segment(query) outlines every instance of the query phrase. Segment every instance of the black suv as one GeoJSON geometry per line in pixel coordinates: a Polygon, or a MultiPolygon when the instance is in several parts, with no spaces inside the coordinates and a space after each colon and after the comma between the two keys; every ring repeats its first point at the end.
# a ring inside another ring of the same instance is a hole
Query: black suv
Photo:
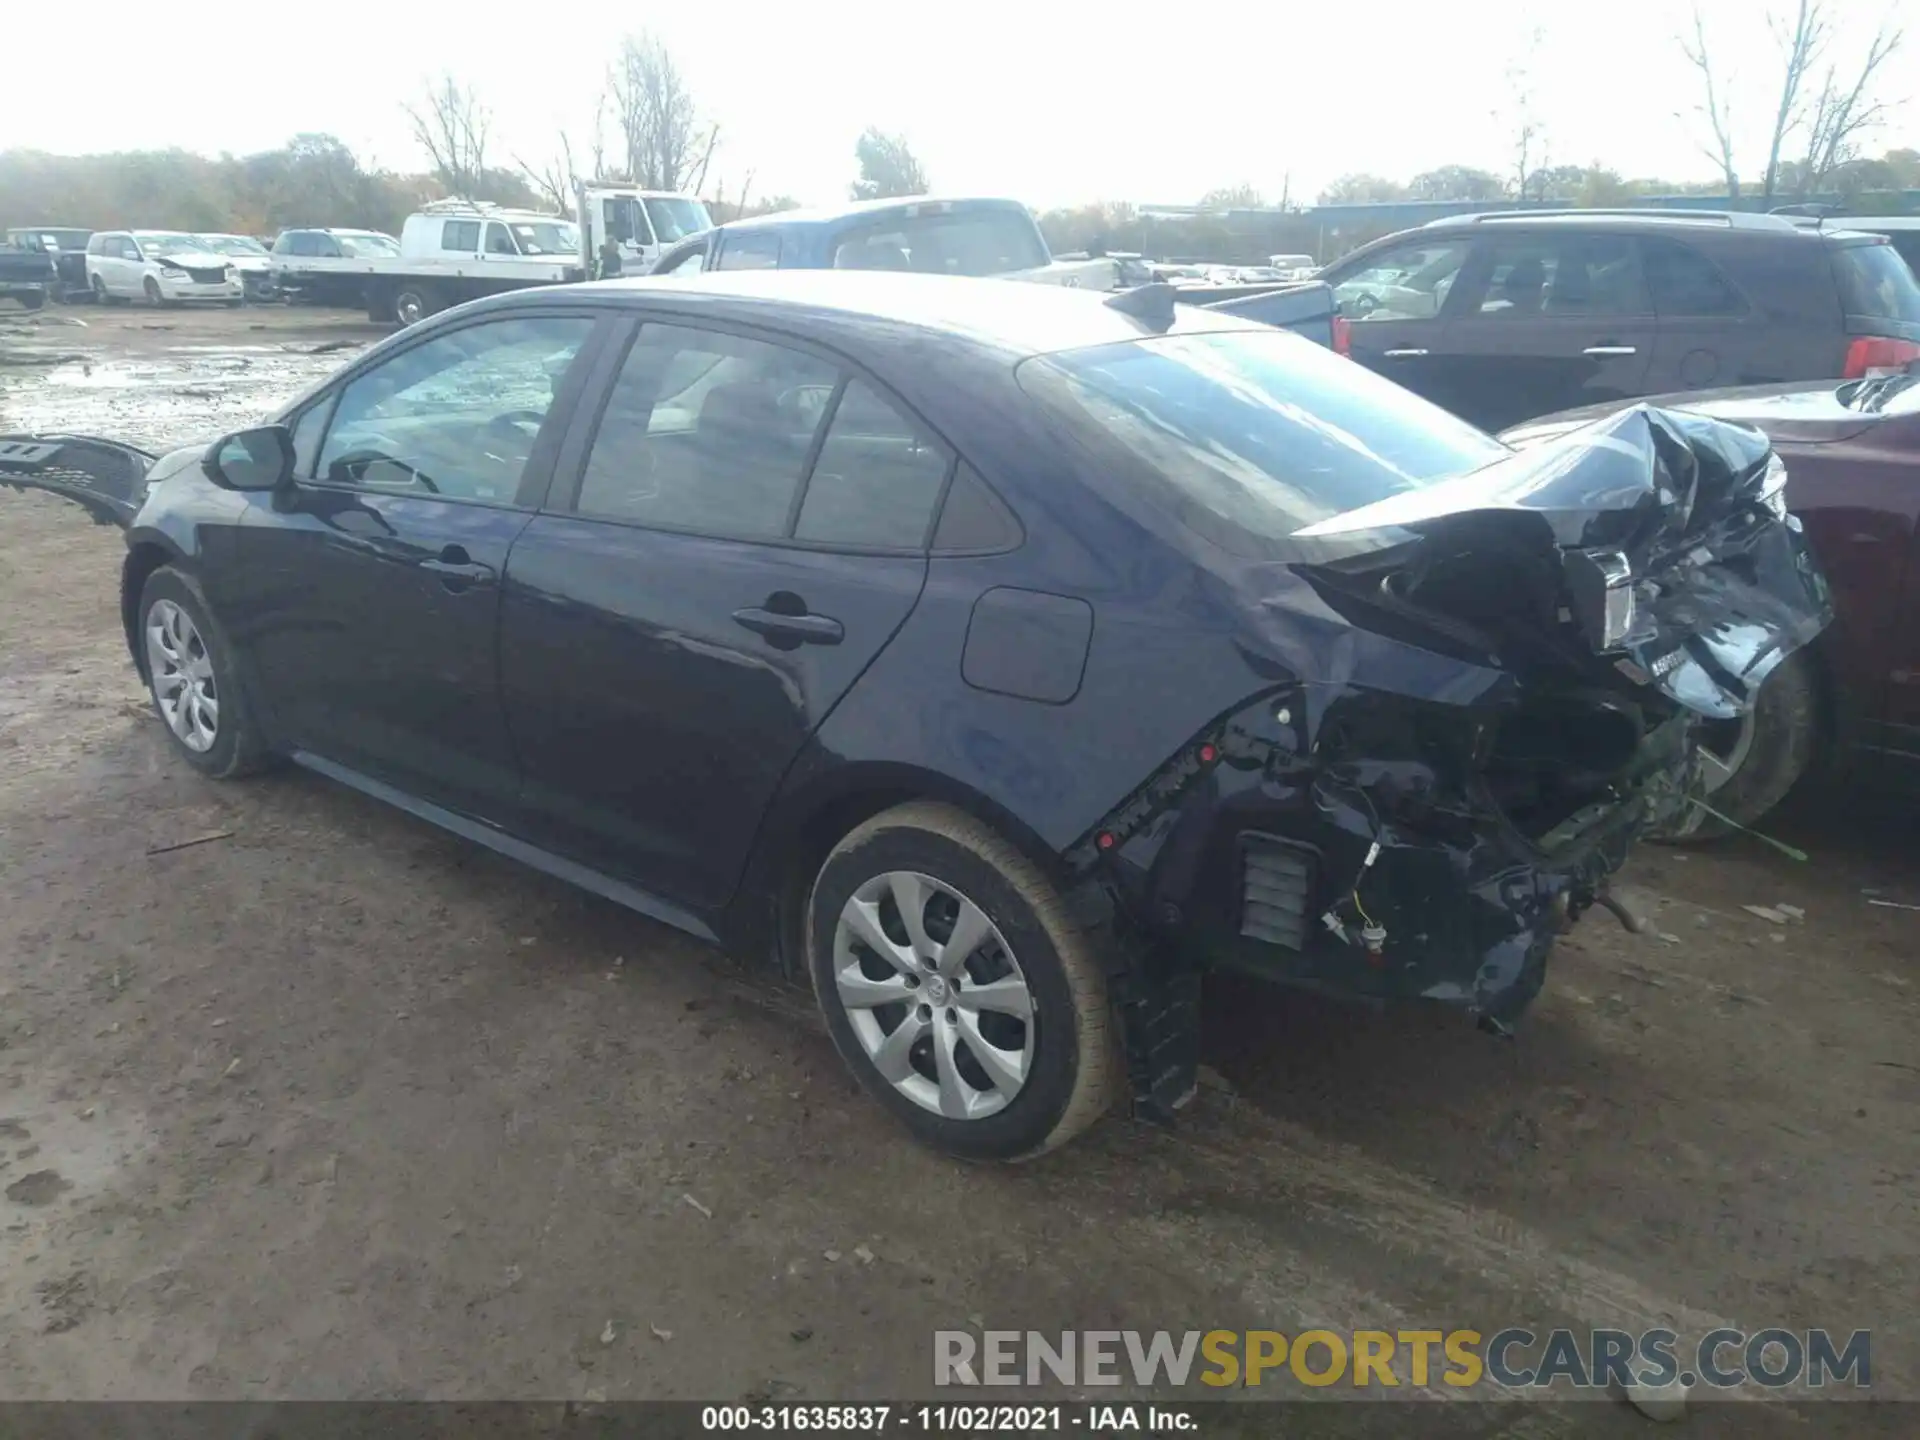
{"type": "Polygon", "coordinates": [[[1704,388],[1835,377],[1857,377],[1920,359],[1920,284],[1885,236],[1834,228],[1811,218],[1717,212],[1532,210],[1451,217],[1371,243],[1328,267],[1319,278],[1331,284],[1350,329],[1351,357],[1490,431],[1554,411],[1601,402],[1704,388]]]}

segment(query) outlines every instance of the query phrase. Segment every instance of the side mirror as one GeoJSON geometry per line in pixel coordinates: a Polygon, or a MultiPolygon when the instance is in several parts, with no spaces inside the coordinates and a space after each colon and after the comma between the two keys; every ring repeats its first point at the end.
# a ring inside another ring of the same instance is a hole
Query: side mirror
{"type": "Polygon", "coordinates": [[[217,485],[234,491],[272,491],[289,484],[293,478],[295,455],[292,433],[286,426],[270,425],[235,432],[212,442],[202,460],[202,471],[217,485]]]}

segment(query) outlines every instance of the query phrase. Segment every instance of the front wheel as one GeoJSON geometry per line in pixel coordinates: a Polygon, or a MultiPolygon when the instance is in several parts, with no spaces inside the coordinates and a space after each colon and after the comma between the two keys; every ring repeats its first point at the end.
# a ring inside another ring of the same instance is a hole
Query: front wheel
{"type": "Polygon", "coordinates": [[[1036,1155],[1074,1138],[1112,1107],[1121,1079],[1105,977],[1087,936],[1070,921],[1057,889],[1025,855],[974,817],[949,806],[920,802],[895,807],[858,827],[834,848],[818,875],[807,908],[807,949],[814,989],[836,1047],[867,1090],[924,1142],[963,1158],[1010,1160],[1036,1155]]]}
{"type": "Polygon", "coordinates": [[[149,276],[144,279],[143,290],[147,301],[156,308],[164,308],[166,302],[155,278],[149,276]]]}
{"type": "Polygon", "coordinates": [[[1786,657],[1763,682],[1750,713],[1732,720],[1704,722],[1699,728],[1698,739],[1706,803],[1728,819],[1722,820],[1695,807],[1667,838],[1684,841],[1718,839],[1758,821],[1787,795],[1810,767],[1818,752],[1821,728],[1817,686],[1810,658],[1804,649],[1786,657]]]}
{"type": "Polygon", "coordinates": [[[236,778],[260,767],[267,754],[237,679],[232,651],[196,583],[182,572],[163,566],[147,578],[140,601],[140,637],[151,696],[176,751],[195,769],[216,779],[236,778]]]}

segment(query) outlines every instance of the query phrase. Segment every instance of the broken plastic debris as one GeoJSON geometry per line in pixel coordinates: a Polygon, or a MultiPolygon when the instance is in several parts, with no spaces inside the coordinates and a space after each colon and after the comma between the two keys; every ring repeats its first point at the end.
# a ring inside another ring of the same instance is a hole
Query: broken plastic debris
{"type": "Polygon", "coordinates": [[[663,1328],[656,1324],[650,1324],[650,1330],[653,1335],[662,1342],[670,1341],[673,1337],[673,1332],[663,1328]]]}
{"type": "Polygon", "coordinates": [[[608,1319],[599,1337],[600,1343],[604,1346],[611,1346],[617,1338],[617,1331],[613,1319],[608,1319]]]}
{"type": "Polygon", "coordinates": [[[876,1258],[875,1254],[866,1244],[860,1244],[854,1248],[854,1256],[860,1263],[864,1265],[873,1263],[876,1258]]]}
{"type": "Polygon", "coordinates": [[[712,1219],[714,1213],[711,1209],[689,1193],[683,1193],[683,1202],[698,1211],[704,1218],[712,1219]]]}

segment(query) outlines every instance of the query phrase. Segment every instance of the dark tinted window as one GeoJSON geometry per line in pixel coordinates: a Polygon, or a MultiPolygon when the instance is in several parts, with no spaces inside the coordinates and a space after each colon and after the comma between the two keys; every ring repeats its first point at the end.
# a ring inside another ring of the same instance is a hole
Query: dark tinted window
{"type": "Polygon", "coordinates": [[[990,551],[1005,549],[1017,544],[1021,537],[1020,526],[971,466],[961,461],[957,467],[943,507],[933,543],[935,551],[951,552],[990,551]]]}
{"type": "Polygon", "coordinates": [[[353,379],[343,388],[321,452],[318,474],[325,482],[400,493],[509,503],[514,500],[541,424],[565,373],[593,326],[591,318],[539,316],[488,321],[446,332],[393,356],[353,379]]]}
{"type": "Polygon", "coordinates": [[[1857,243],[1834,247],[1833,268],[1840,288],[1844,312],[1847,316],[1920,323],[1920,287],[1906,261],[1889,243],[1857,243]]]}
{"type": "Polygon", "coordinates": [[[1523,319],[1538,316],[1613,316],[1643,314],[1650,312],[1633,245],[1625,237],[1560,234],[1539,237],[1505,236],[1489,245],[1491,266],[1475,313],[1487,318],[1523,319]]]}
{"type": "Polygon", "coordinates": [[[1095,452],[1092,461],[1105,483],[1139,481],[1149,500],[1176,513],[1192,529],[1239,553],[1270,554],[1305,526],[1408,489],[1478,468],[1510,452],[1491,437],[1402,388],[1321,347],[1285,332],[1252,331],[1162,336],[1025,360],[1017,371],[1020,385],[1056,409],[1095,452]]]}
{"type": "Polygon", "coordinates": [[[844,388],[807,486],[794,535],[799,539],[825,543],[895,548],[922,547],[951,461],[947,451],[864,382],[853,379],[844,388]]]}
{"type": "Polygon", "coordinates": [[[1033,219],[1024,209],[992,207],[894,216],[843,233],[836,243],[832,265],[839,269],[877,269],[982,276],[1040,267],[1048,263],[1049,253],[1033,219]]]}
{"type": "Polygon", "coordinates": [[[606,403],[575,505],[582,514],[729,538],[783,538],[814,439],[840,376],[835,367],[810,355],[746,337],[676,326],[647,324],[636,338],[606,403]]]}
{"type": "Polygon", "coordinates": [[[781,251],[781,238],[776,231],[745,232],[725,234],[717,269],[761,269],[778,268],[781,251]]]}
{"type": "Polygon", "coordinates": [[[447,221],[443,223],[442,249],[450,251],[475,252],[479,250],[481,228],[478,221],[447,221]]]}
{"type": "Polygon", "coordinates": [[[519,253],[506,226],[497,222],[490,222],[486,229],[486,250],[487,254],[515,255],[519,253]]]}
{"type": "Polygon", "coordinates": [[[1671,240],[1648,238],[1641,241],[1643,266],[1655,313],[1664,316],[1705,317],[1742,315],[1748,307],[1743,297],[1712,262],[1692,248],[1671,240]]]}

